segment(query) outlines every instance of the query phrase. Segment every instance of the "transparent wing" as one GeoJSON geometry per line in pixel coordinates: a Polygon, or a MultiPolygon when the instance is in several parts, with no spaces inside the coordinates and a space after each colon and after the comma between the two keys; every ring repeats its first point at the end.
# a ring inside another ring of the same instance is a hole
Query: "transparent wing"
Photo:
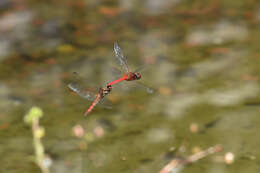
{"type": "Polygon", "coordinates": [[[127,60],[125,56],[124,57],[123,52],[122,50],[115,41],[114,46],[114,50],[115,56],[119,62],[122,67],[123,65],[123,67],[127,73],[129,73],[129,69],[127,64],[127,60]]]}
{"type": "Polygon", "coordinates": [[[112,103],[108,100],[105,98],[101,99],[101,100],[98,104],[98,106],[108,109],[112,109],[112,103]]]}
{"type": "Polygon", "coordinates": [[[153,94],[157,91],[153,88],[149,87],[141,82],[139,81],[123,81],[125,82],[121,82],[116,85],[113,85],[113,89],[116,90],[120,90],[124,92],[126,92],[130,90],[142,90],[149,94],[153,94]]]}
{"type": "Polygon", "coordinates": [[[86,84],[84,84],[84,80],[77,74],[79,73],[74,72],[73,75],[73,82],[69,83],[68,86],[69,88],[80,96],[84,98],[90,100],[88,101],[93,101],[95,99],[96,95],[97,91],[98,93],[98,88],[96,89],[91,88],[86,86],[86,84]]]}
{"type": "Polygon", "coordinates": [[[136,81],[136,83],[134,84],[136,84],[142,88],[145,89],[147,93],[152,94],[156,91],[155,90],[147,86],[141,82],[140,81],[136,81]]]}
{"type": "Polygon", "coordinates": [[[145,64],[137,68],[134,72],[135,74],[135,72],[139,72],[144,70],[148,68],[148,64],[145,64]]]}
{"type": "Polygon", "coordinates": [[[69,88],[80,96],[84,98],[89,100],[90,101],[94,101],[95,97],[94,95],[83,88],[78,84],[76,83],[69,83],[68,86],[69,88]]]}
{"type": "Polygon", "coordinates": [[[116,78],[118,78],[122,76],[123,75],[121,70],[119,68],[115,67],[111,67],[110,70],[111,74],[116,78]]]}

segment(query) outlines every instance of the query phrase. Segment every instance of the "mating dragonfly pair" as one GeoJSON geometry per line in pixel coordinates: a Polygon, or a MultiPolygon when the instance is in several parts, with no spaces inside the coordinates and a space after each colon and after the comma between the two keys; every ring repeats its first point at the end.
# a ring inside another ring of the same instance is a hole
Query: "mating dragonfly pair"
{"type": "MultiPolygon", "coordinates": [[[[123,55],[123,51],[122,50],[118,45],[117,43],[114,43],[114,50],[115,56],[119,63],[124,69],[125,70],[125,74],[120,78],[111,82],[107,83],[105,87],[101,88],[99,88],[99,90],[97,94],[95,94],[89,89],[82,87],[79,82],[74,83],[70,83],[68,86],[70,89],[82,97],[87,99],[93,103],[91,105],[85,113],[85,116],[87,116],[93,109],[96,105],[102,101],[105,96],[109,94],[112,90],[112,86],[116,84],[117,83],[124,81],[133,81],[141,79],[141,74],[138,72],[133,72],[129,70],[127,62],[127,58],[123,55]]],[[[149,93],[153,93],[153,90],[143,85],[149,93]]],[[[76,72],[73,74],[77,74],[76,72]]]]}

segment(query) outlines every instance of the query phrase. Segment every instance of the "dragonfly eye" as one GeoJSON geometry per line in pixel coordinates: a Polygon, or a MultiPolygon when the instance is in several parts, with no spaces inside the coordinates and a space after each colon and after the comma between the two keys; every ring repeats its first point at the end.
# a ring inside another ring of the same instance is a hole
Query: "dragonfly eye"
{"type": "Polygon", "coordinates": [[[107,85],[107,89],[110,90],[112,90],[112,86],[111,85],[107,85]]]}
{"type": "Polygon", "coordinates": [[[138,79],[136,80],[141,79],[141,74],[139,73],[135,73],[135,78],[138,79]]]}

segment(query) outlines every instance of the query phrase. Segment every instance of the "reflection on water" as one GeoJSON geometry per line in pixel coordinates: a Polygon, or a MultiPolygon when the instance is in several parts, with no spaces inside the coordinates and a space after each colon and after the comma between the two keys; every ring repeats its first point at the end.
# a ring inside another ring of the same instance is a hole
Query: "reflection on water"
{"type": "Polygon", "coordinates": [[[32,162],[33,150],[30,129],[23,122],[23,117],[30,107],[36,105],[43,109],[45,116],[41,121],[46,130],[46,136],[43,141],[47,153],[53,160],[52,172],[157,172],[177,156],[184,157],[218,144],[222,145],[224,151],[183,168],[181,172],[220,172],[259,172],[257,163],[260,152],[258,148],[259,100],[259,39],[260,5],[258,1],[221,1],[215,0],[208,2],[200,1],[188,2],[179,0],[113,1],[57,1],[39,2],[34,1],[22,2],[5,0],[0,2],[0,138],[0,154],[5,157],[0,158],[1,167],[0,172],[40,172],[39,168],[32,162]],[[102,86],[118,77],[111,72],[114,67],[113,42],[118,42],[123,49],[131,69],[146,66],[142,72],[142,83],[153,88],[157,91],[151,95],[127,82],[115,86],[108,98],[113,103],[113,109],[96,108],[88,118],[83,116],[85,110],[90,106],[89,102],[76,96],[68,89],[67,84],[73,80],[72,73],[76,71],[82,75],[90,85],[102,86]],[[228,151],[235,155],[234,162],[228,166],[224,163],[224,156],[228,151]],[[196,130],[192,130],[195,124],[196,130]]]}

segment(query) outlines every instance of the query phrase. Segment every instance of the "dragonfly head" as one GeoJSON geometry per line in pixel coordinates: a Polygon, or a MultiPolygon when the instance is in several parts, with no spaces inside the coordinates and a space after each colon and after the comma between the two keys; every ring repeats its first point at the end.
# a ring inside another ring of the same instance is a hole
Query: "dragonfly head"
{"type": "Polygon", "coordinates": [[[141,74],[137,72],[135,72],[134,74],[135,76],[136,81],[137,80],[141,79],[141,74]]]}
{"type": "Polygon", "coordinates": [[[111,85],[107,85],[107,88],[105,88],[109,91],[113,90],[112,89],[112,86],[111,85]]]}

